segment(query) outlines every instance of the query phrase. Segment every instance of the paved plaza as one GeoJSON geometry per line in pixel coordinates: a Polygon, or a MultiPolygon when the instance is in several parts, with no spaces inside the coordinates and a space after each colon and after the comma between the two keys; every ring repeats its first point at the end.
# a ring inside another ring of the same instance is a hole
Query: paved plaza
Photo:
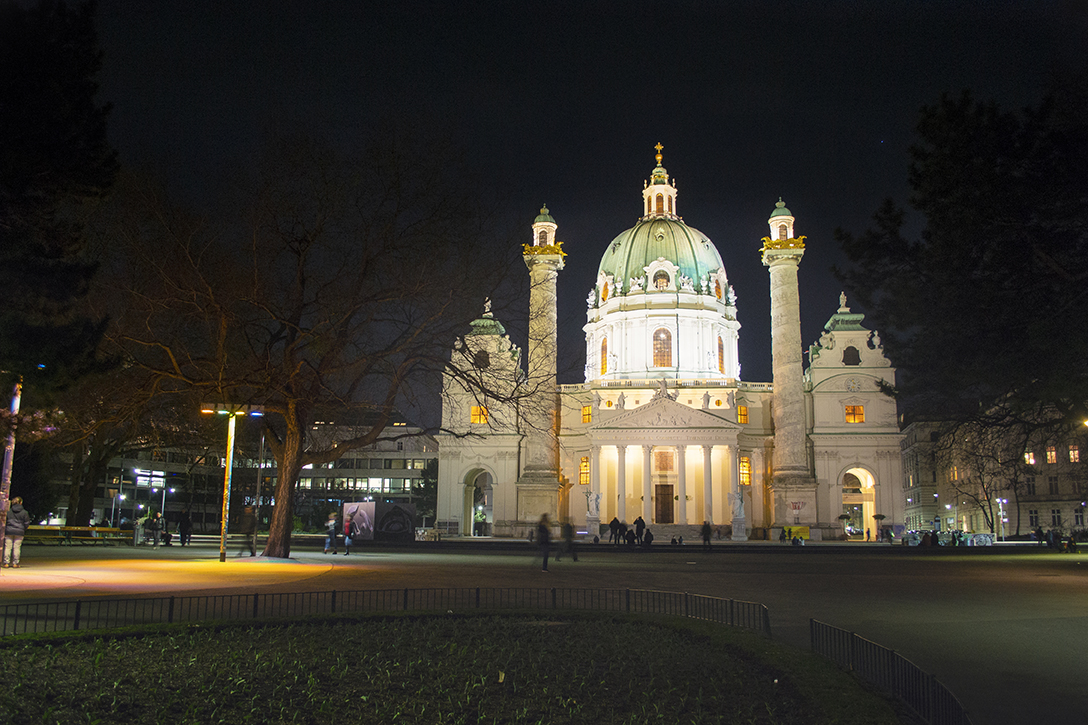
{"type": "Polygon", "coordinates": [[[23,568],[0,570],[0,603],[106,596],[115,597],[181,594],[449,587],[507,587],[642,588],[681,591],[762,602],[768,606],[775,640],[807,649],[809,617],[851,630],[897,651],[943,681],[965,704],[977,725],[1046,722],[1084,722],[1088,717],[1088,701],[1080,665],[1088,638],[1088,555],[1057,554],[1038,549],[928,550],[871,544],[819,544],[798,548],[766,543],[716,544],[710,554],[695,546],[663,546],[652,552],[618,550],[604,545],[582,547],[579,561],[552,562],[548,573],[542,572],[534,550],[522,542],[450,542],[406,548],[361,548],[350,556],[322,554],[319,548],[297,545],[290,561],[240,557],[235,543],[225,564],[218,561],[218,543],[208,539],[189,548],[24,546],[23,568]]]}

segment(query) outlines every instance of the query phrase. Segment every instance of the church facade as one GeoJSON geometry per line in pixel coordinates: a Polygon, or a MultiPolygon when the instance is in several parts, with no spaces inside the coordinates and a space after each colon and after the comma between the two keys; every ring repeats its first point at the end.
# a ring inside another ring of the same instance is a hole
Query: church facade
{"type": "Polygon", "coordinates": [[[797,276],[805,239],[794,234],[795,218],[780,199],[770,216],[762,254],[770,276],[773,376],[769,383],[741,380],[736,297],[714,242],[679,217],[676,186],[663,166],[659,147],[656,165],[642,191],[641,219],[607,245],[587,299],[585,383],[557,386],[555,379],[555,281],[565,262],[555,220],[545,207],[536,218],[524,256],[531,277],[529,350],[526,360],[488,310],[473,325],[459,354],[480,362],[491,396],[449,378],[444,385],[443,428],[451,433],[439,436],[439,526],[452,533],[523,537],[546,512],[553,521],[569,519],[579,531],[597,535],[614,518],[629,524],[640,516],[660,540],[672,534],[690,537],[705,521],[735,541],[777,537],[784,528],[816,540],[904,523],[899,431],[894,401],[880,392],[881,384],[894,384],[894,373],[878,338],[840,296],[819,339],[808,346],[808,366],[803,365],[797,276]]]}

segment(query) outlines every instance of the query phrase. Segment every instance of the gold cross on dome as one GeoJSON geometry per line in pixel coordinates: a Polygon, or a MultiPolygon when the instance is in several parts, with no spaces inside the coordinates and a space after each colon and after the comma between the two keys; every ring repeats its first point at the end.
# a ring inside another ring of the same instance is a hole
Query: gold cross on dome
{"type": "Polygon", "coordinates": [[[656,159],[657,164],[660,166],[662,160],[662,156],[661,152],[664,147],[659,143],[657,143],[654,148],[657,150],[656,159]]]}
{"type": "Polygon", "coordinates": [[[659,155],[664,147],[659,143],[654,146],[657,151],[659,155]]]}

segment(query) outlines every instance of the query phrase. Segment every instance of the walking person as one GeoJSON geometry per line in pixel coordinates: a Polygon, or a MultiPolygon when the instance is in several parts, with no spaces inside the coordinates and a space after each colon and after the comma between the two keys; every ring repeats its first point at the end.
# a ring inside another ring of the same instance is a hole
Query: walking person
{"type": "Polygon", "coordinates": [[[161,515],[159,512],[153,512],[149,518],[147,528],[151,533],[153,541],[153,548],[157,548],[160,543],[160,533],[162,524],[161,515]]]}
{"type": "Polygon", "coordinates": [[[344,542],[345,548],[345,556],[348,556],[350,552],[350,548],[354,545],[354,542],[358,535],[358,527],[354,519],[355,518],[350,518],[346,525],[345,538],[344,542]]]}
{"type": "Polygon", "coordinates": [[[336,550],[337,538],[337,516],[335,512],[329,514],[326,524],[326,538],[324,552],[327,554],[331,552],[334,556],[337,552],[336,550]]]}
{"type": "Polygon", "coordinates": [[[543,560],[542,563],[542,572],[548,572],[548,559],[549,555],[551,534],[550,529],[550,523],[547,514],[543,513],[536,529],[536,539],[541,551],[543,560]]]}
{"type": "Polygon", "coordinates": [[[178,523],[179,545],[184,546],[189,544],[191,540],[193,526],[190,511],[188,509],[184,510],[178,523]]]}
{"type": "Polygon", "coordinates": [[[255,547],[256,518],[253,507],[245,506],[243,512],[240,523],[240,527],[243,538],[242,548],[238,555],[240,556],[248,552],[251,557],[256,556],[255,547]]]}
{"type": "Polygon", "coordinates": [[[29,515],[22,506],[23,501],[21,497],[13,497],[10,502],[5,530],[2,567],[20,568],[21,547],[30,521],[29,515]]]}
{"type": "Polygon", "coordinates": [[[561,527],[562,545],[557,551],[555,558],[556,561],[559,561],[563,552],[567,552],[571,557],[574,562],[579,561],[575,550],[574,535],[574,530],[572,525],[568,520],[563,523],[561,527]]]}

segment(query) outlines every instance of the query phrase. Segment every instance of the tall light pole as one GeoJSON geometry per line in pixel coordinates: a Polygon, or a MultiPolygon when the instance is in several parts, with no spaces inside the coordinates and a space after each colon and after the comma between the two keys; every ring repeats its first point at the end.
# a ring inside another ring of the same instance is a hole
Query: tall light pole
{"type": "Polygon", "coordinates": [[[223,496],[221,515],[220,562],[226,562],[226,540],[228,527],[229,507],[236,422],[237,417],[246,415],[257,416],[263,415],[263,410],[257,406],[233,406],[204,404],[201,411],[205,414],[215,414],[228,416],[227,448],[226,453],[223,496]]]}

